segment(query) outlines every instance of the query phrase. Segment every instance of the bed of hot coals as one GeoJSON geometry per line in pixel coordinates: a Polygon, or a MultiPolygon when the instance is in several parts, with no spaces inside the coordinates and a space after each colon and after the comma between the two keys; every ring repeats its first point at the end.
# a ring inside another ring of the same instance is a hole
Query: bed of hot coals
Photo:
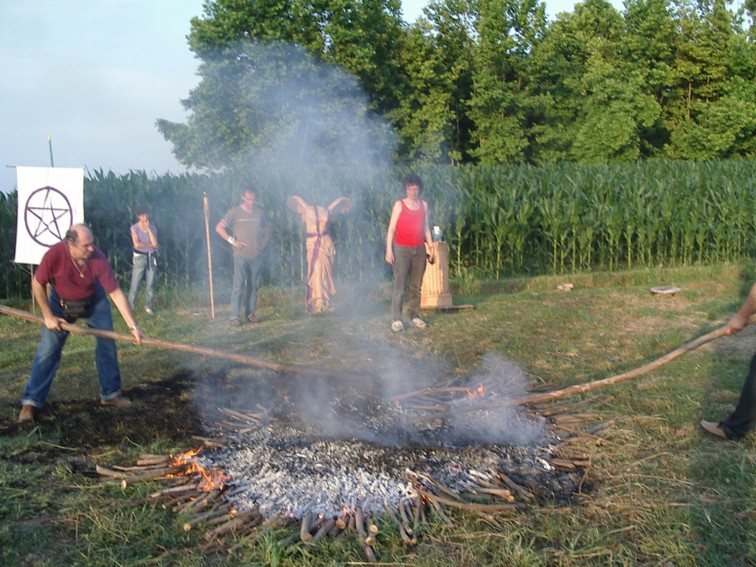
{"type": "Polygon", "coordinates": [[[176,511],[186,530],[203,528],[208,550],[231,551],[254,540],[261,524],[296,525],[291,538],[313,543],[325,538],[358,537],[368,562],[376,559],[375,536],[380,531],[392,530],[411,546],[432,521],[451,523],[457,510],[479,515],[495,526],[497,515],[524,512],[531,501],[544,500],[567,504],[581,490],[592,452],[602,439],[596,434],[605,426],[599,416],[556,407],[524,408],[511,403],[522,391],[516,369],[498,367],[474,383],[463,384],[458,381],[399,393],[342,383],[328,386],[310,381],[272,381],[267,388],[257,383],[254,398],[237,400],[235,407],[218,407],[203,449],[180,455],[143,455],[134,466],[99,466],[97,471],[110,481],[125,483],[159,480],[163,485],[146,499],[176,511]]]}

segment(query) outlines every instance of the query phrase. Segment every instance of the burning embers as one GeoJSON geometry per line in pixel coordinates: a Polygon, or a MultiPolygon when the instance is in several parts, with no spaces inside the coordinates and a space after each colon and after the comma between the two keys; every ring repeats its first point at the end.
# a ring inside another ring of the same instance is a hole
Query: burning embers
{"type": "Polygon", "coordinates": [[[485,388],[483,384],[479,384],[475,389],[466,389],[468,397],[473,399],[485,397],[486,393],[485,388]]]}

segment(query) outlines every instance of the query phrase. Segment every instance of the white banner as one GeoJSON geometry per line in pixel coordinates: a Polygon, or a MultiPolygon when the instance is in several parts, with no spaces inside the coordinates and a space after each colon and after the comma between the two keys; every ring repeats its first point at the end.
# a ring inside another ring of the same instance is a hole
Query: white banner
{"type": "Polygon", "coordinates": [[[15,262],[38,265],[48,249],[63,239],[67,230],[74,224],[84,222],[83,197],[83,183],[84,173],[82,168],[34,167],[17,167],[18,214],[17,219],[15,262]]]}

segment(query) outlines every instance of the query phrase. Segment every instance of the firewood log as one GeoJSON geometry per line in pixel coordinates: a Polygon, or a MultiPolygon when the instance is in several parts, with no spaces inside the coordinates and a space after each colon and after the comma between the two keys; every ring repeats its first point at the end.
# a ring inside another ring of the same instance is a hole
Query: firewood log
{"type": "Polygon", "coordinates": [[[305,513],[301,519],[300,530],[299,532],[300,536],[300,540],[304,542],[309,542],[314,538],[310,532],[310,524],[312,520],[313,515],[310,513],[305,513]]]}
{"type": "Polygon", "coordinates": [[[392,518],[398,527],[399,533],[401,538],[404,543],[408,544],[412,543],[411,539],[405,530],[401,521],[397,517],[392,507],[385,501],[384,506],[386,511],[390,518],[392,518]]]}
{"type": "Polygon", "coordinates": [[[315,544],[333,529],[336,524],[335,518],[330,518],[323,522],[322,522],[320,526],[314,535],[313,535],[310,543],[315,544]]]}

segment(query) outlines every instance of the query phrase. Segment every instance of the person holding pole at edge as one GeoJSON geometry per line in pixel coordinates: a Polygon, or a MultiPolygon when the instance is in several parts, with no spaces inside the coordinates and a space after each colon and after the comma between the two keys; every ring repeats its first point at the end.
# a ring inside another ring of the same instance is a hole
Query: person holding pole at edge
{"type": "MultiPolygon", "coordinates": [[[[87,225],[75,224],[66,233],[64,240],[52,246],[45,254],[32,280],[32,292],[43,314],[44,324],[29,378],[24,391],[18,423],[33,422],[35,410],[43,407],[61,358],[63,347],[70,333],[62,329],[61,321],[72,323],[79,318],[86,319],[89,328],[109,331],[113,331],[113,322],[108,294],[113,301],[130,330],[136,344],[141,344],[143,336],[139,329],[125,293],[121,289],[104,252],[95,247],[93,233],[87,225]],[[50,283],[49,296],[45,288],[50,283]]],[[[115,340],[96,337],[95,359],[100,388],[101,405],[122,408],[131,408],[132,402],[123,396],[115,340]]]]}
{"type": "MultiPolygon", "coordinates": [[[[719,422],[714,422],[702,420],[701,425],[706,431],[720,438],[733,440],[743,438],[749,432],[756,428],[756,353],[751,360],[748,371],[736,408],[728,417],[719,422]]],[[[756,311],[756,284],[753,284],[748,295],[737,312],[732,315],[728,322],[725,334],[728,335],[740,332],[748,325],[749,319],[756,311]]]]}

